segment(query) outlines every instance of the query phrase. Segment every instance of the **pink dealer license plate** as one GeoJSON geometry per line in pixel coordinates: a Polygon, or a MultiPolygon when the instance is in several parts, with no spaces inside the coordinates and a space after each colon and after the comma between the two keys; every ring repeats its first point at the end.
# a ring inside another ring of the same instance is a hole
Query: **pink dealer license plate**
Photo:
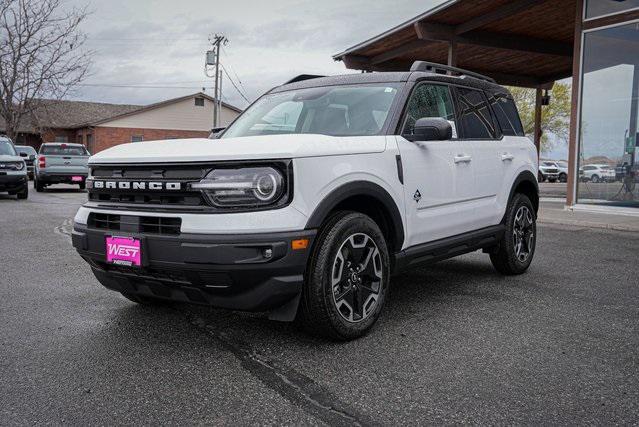
{"type": "Polygon", "coordinates": [[[83,181],[83,177],[81,176],[72,176],[71,180],[73,181],[71,182],[81,182],[83,181]]]}
{"type": "Polygon", "coordinates": [[[106,259],[108,263],[129,266],[141,266],[141,247],[140,240],[134,238],[126,237],[106,236],[106,259]]]}

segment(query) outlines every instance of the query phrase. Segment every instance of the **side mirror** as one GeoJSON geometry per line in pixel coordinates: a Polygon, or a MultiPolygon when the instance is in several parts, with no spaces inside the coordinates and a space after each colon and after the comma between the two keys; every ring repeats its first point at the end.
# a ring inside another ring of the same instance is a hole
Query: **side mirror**
{"type": "Polygon", "coordinates": [[[211,139],[218,139],[221,134],[226,128],[227,127],[216,127],[218,128],[213,128],[210,133],[208,138],[211,139]]]}
{"type": "Polygon", "coordinates": [[[446,119],[437,117],[431,117],[427,118],[422,118],[417,120],[415,124],[413,134],[409,136],[411,141],[439,141],[452,139],[452,126],[446,119]]]}
{"type": "Polygon", "coordinates": [[[28,159],[31,161],[35,161],[36,156],[34,154],[30,154],[32,155],[29,155],[28,159]]]}

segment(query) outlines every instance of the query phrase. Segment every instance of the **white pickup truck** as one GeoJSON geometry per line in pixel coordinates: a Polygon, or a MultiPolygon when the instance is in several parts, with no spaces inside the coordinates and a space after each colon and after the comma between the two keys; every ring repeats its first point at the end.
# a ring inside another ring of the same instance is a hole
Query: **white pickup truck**
{"type": "Polygon", "coordinates": [[[54,184],[65,183],[78,185],[81,190],[85,189],[88,172],[88,166],[87,164],[90,154],[82,144],[56,143],[46,143],[41,145],[35,164],[34,171],[34,186],[37,192],[43,191],[45,187],[54,184]]]}

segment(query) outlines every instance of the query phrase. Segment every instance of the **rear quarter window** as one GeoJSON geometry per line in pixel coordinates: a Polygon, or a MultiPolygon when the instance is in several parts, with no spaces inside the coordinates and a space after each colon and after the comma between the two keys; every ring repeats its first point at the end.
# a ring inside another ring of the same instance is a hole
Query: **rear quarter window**
{"type": "Polygon", "coordinates": [[[491,105],[503,134],[507,136],[525,136],[523,128],[517,108],[513,99],[504,95],[493,95],[490,100],[491,105]]]}

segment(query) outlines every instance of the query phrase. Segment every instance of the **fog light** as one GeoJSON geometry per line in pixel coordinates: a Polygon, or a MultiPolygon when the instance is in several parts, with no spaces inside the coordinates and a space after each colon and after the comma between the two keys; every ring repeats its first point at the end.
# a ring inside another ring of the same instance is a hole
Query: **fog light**
{"type": "Polygon", "coordinates": [[[263,252],[263,257],[267,259],[270,259],[272,257],[273,253],[272,249],[268,248],[270,249],[264,249],[263,252]]]}

